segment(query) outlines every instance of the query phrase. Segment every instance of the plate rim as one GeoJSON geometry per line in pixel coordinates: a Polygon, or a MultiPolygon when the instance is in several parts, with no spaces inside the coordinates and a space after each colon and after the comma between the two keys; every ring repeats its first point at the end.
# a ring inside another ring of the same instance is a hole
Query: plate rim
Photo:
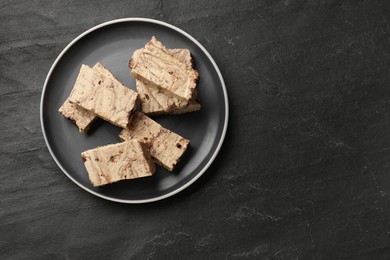
{"type": "Polygon", "coordinates": [[[85,31],[72,40],[61,52],[57,57],[51,67],[47,75],[43,86],[40,103],[40,118],[41,128],[46,145],[52,157],[58,166],[66,176],[81,188],[89,193],[106,200],[128,204],[137,204],[148,203],[162,200],[177,194],[191,185],[205,173],[215,159],[220,150],[225,138],[229,119],[229,105],[227,92],[225,83],[221,73],[215,61],[206,49],[192,36],[183,30],[175,26],[165,22],[149,18],[133,17],[135,18],[123,18],[111,20],[97,25],[85,31]],[[61,59],[70,48],[77,42],[85,36],[103,27],[114,24],[125,22],[143,22],[161,25],[172,29],[185,36],[200,48],[211,62],[218,75],[221,84],[224,97],[225,107],[225,114],[224,123],[221,136],[219,140],[218,144],[209,160],[203,168],[191,179],[183,185],[172,191],[166,194],[152,198],[135,200],[119,199],[100,194],[84,186],[75,179],[64,169],[52,150],[47,138],[43,117],[43,104],[47,85],[53,71],[61,59]]]}

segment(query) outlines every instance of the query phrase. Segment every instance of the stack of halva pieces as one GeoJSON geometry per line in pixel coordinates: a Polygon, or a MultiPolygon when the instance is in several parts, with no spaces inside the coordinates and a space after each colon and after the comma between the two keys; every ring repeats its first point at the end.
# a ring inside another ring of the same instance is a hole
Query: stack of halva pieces
{"type": "Polygon", "coordinates": [[[167,49],[154,37],[141,49],[135,51],[129,63],[131,74],[136,80],[136,91],[125,86],[115,78],[113,74],[100,63],[95,64],[92,68],[83,64],[78,75],[72,91],[59,110],[61,114],[72,121],[79,129],[80,133],[87,133],[94,121],[100,118],[123,129],[119,135],[123,142],[99,147],[82,152],[81,155],[91,182],[94,186],[100,186],[122,180],[144,177],[153,175],[155,171],[154,162],[172,172],[189,145],[189,140],[165,128],[149,117],[153,115],[168,114],[180,114],[200,110],[201,106],[198,101],[197,85],[199,74],[193,67],[193,63],[190,51],[186,49],[167,49]]]}

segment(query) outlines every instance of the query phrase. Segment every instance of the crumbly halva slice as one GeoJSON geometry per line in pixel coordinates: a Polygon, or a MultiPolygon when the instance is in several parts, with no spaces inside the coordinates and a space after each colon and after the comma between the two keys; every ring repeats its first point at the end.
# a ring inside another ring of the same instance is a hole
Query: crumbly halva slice
{"type": "MultiPolygon", "coordinates": [[[[77,105],[70,102],[68,98],[67,98],[61,107],[60,106],[59,112],[65,117],[71,120],[79,129],[80,133],[86,133],[89,129],[92,124],[97,118],[97,117],[94,113],[87,110],[77,105]]],[[[94,65],[93,69],[101,73],[106,76],[114,78],[114,76],[106,69],[99,63],[98,63],[94,65]]]]}
{"type": "Polygon", "coordinates": [[[67,99],[66,99],[62,106],[59,108],[59,112],[65,117],[69,119],[79,128],[79,132],[82,133],[86,133],[89,129],[92,124],[96,119],[97,118],[94,113],[93,113],[82,108],[75,104],[73,104],[67,99]]]}
{"type": "Polygon", "coordinates": [[[150,147],[150,153],[154,161],[170,171],[172,171],[189,145],[189,140],[188,140],[173,132],[165,128],[147,116],[140,112],[135,112],[133,118],[128,128],[123,129],[119,136],[123,141],[134,139],[147,143],[150,147]]]}
{"type": "Polygon", "coordinates": [[[113,77],[105,75],[99,72],[102,68],[94,70],[86,65],[82,65],[74,87],[69,97],[69,101],[85,109],[94,113],[101,118],[117,126],[124,128],[128,125],[131,119],[131,115],[137,104],[138,98],[138,94],[134,91],[126,87],[113,77]]]}
{"type": "Polygon", "coordinates": [[[181,62],[170,54],[162,44],[153,36],[151,40],[141,49],[134,52],[133,56],[129,63],[129,67],[132,69],[131,74],[137,79],[150,84],[154,84],[160,88],[160,89],[168,94],[173,94],[186,100],[190,100],[196,87],[198,76],[198,72],[192,68],[188,67],[185,63],[181,62]]]}
{"type": "MultiPolygon", "coordinates": [[[[141,104],[141,108],[144,113],[150,115],[165,114],[169,113],[174,114],[178,114],[200,110],[201,106],[197,100],[197,91],[195,88],[192,98],[188,101],[179,97],[175,95],[168,95],[167,93],[160,90],[159,87],[154,84],[146,83],[136,79],[136,87],[140,97],[141,104]]],[[[191,52],[187,49],[167,49],[167,52],[191,69],[193,65],[192,62],[191,52]]]]}
{"type": "Polygon", "coordinates": [[[163,107],[157,100],[154,93],[154,88],[148,88],[149,84],[148,84],[136,79],[136,88],[139,95],[139,98],[142,112],[148,115],[157,115],[166,113],[166,108],[163,107]]]}
{"type": "Polygon", "coordinates": [[[142,112],[148,115],[169,114],[179,114],[188,112],[197,111],[201,109],[201,105],[197,102],[197,94],[196,91],[190,101],[185,100],[177,97],[178,96],[168,96],[165,92],[161,92],[158,88],[150,84],[143,82],[139,80],[136,80],[136,85],[137,91],[140,97],[141,107],[142,112]]]}
{"type": "Polygon", "coordinates": [[[151,158],[146,144],[142,143],[137,140],[130,140],[125,142],[100,147],[85,151],[81,153],[82,158],[91,182],[95,186],[99,186],[127,179],[132,179],[150,176],[155,172],[155,166],[151,158]]]}

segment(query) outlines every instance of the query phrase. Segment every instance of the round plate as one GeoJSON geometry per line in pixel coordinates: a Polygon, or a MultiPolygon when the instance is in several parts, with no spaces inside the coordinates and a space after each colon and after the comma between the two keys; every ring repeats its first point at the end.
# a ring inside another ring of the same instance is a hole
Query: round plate
{"type": "Polygon", "coordinates": [[[191,36],[182,30],[164,22],[142,18],[128,18],[107,22],[94,27],[85,32],[72,41],[61,53],[55,61],[48,74],[44,85],[41,100],[40,115],[43,134],[48,148],[55,161],[64,173],[78,185],[87,191],[102,198],[118,202],[129,203],[144,203],[163,199],[177,193],[190,185],[204,173],[216,156],[223,142],[227,128],[228,116],[228,101],[225,85],[219,69],[213,59],[203,46],[191,36]],[[198,91],[202,107],[201,111],[177,115],[157,116],[153,118],[163,126],[190,140],[190,145],[173,172],[168,171],[157,165],[154,176],[131,180],[126,180],[100,187],[93,187],[89,180],[80,155],[82,151],[104,145],[121,142],[118,136],[121,129],[103,121],[95,122],[90,134],[79,134],[77,127],[59,113],[58,109],[69,95],[78,74],[81,65],[86,64],[92,67],[96,62],[100,62],[115,75],[117,79],[130,88],[135,89],[135,81],[130,75],[130,70],[127,65],[130,58],[135,50],[141,48],[150,40],[152,36],[156,36],[167,48],[186,48],[190,50],[193,56],[195,67],[199,72],[200,78],[198,85],[198,91]]]}

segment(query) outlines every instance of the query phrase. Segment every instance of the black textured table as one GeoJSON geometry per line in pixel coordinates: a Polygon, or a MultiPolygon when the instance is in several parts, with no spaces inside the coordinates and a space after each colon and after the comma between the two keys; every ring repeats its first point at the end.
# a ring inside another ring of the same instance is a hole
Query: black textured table
{"type": "Polygon", "coordinates": [[[268,259],[390,259],[390,1],[335,1],[331,0],[235,1],[14,1],[5,0],[0,5],[0,259],[238,259],[245,258],[268,259]],[[123,17],[148,17],[168,22],[186,31],[203,44],[216,61],[225,79],[230,101],[230,120],[225,142],[216,160],[205,174],[188,189],[166,200],[144,205],[128,205],[105,201],[82,190],[64,175],[52,159],[45,145],[39,119],[40,98],[45,77],[57,56],[68,43],[82,32],[100,23],[123,17]]]}

